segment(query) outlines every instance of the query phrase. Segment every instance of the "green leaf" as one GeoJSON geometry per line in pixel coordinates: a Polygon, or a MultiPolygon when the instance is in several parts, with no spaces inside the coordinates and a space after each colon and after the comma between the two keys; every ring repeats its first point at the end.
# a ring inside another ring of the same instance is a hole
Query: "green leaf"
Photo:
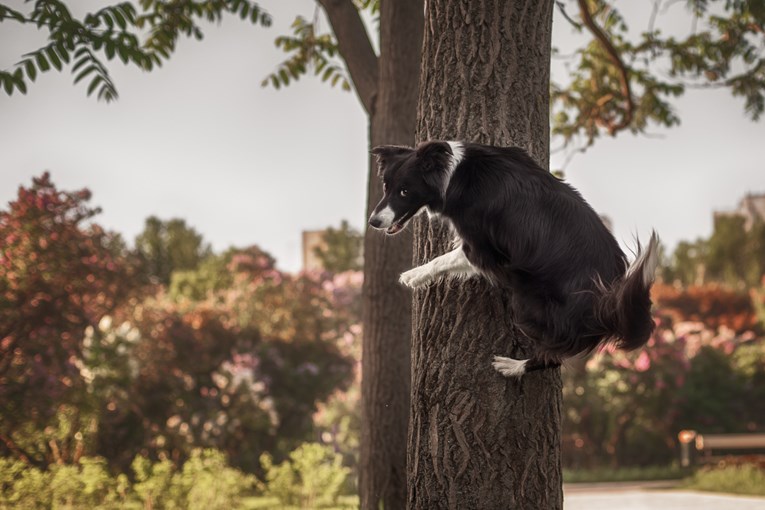
{"type": "Polygon", "coordinates": [[[4,19],[13,19],[20,23],[26,23],[26,18],[21,13],[10,8],[4,5],[0,4],[0,22],[4,19]]]}
{"type": "Polygon", "coordinates": [[[20,90],[22,94],[26,94],[27,90],[26,85],[23,80],[23,73],[21,68],[19,68],[14,72],[13,77],[14,83],[19,90],[20,90]]]}
{"type": "Polygon", "coordinates": [[[8,73],[1,73],[0,76],[0,80],[2,80],[2,83],[5,90],[8,95],[12,95],[13,91],[13,81],[8,73]]]}
{"type": "Polygon", "coordinates": [[[72,69],[72,73],[77,72],[77,70],[87,63],[91,61],[90,57],[86,56],[75,63],[72,69]]]}
{"type": "Polygon", "coordinates": [[[57,70],[62,70],[62,63],[59,57],[51,46],[46,48],[46,52],[53,66],[57,70]]]}
{"type": "Polygon", "coordinates": [[[99,68],[95,65],[91,65],[79,73],[75,78],[74,82],[75,84],[82,80],[84,78],[89,74],[98,69],[99,68]]]}
{"type": "Polygon", "coordinates": [[[135,8],[132,4],[128,3],[124,3],[117,6],[117,8],[120,8],[123,15],[127,20],[130,24],[135,24],[136,16],[136,12],[135,8]]]}
{"type": "Polygon", "coordinates": [[[89,97],[99,84],[100,83],[104,81],[104,80],[103,76],[99,75],[98,75],[93,78],[87,90],[87,94],[89,97]]]}
{"type": "Polygon", "coordinates": [[[104,84],[101,88],[97,96],[100,101],[102,99],[108,102],[116,97],[116,93],[108,84],[104,84]]]}
{"type": "Polygon", "coordinates": [[[70,61],[70,56],[65,44],[62,40],[55,45],[55,49],[58,55],[64,63],[68,64],[70,61]]]}
{"type": "Polygon", "coordinates": [[[112,60],[115,54],[115,48],[114,43],[110,40],[107,39],[105,42],[105,53],[107,57],[107,59],[112,60]]]}
{"type": "Polygon", "coordinates": [[[118,46],[117,47],[117,51],[121,60],[122,60],[124,64],[128,64],[129,56],[128,51],[124,46],[120,45],[118,46]]]}
{"type": "Polygon", "coordinates": [[[31,59],[28,59],[24,61],[24,64],[26,72],[26,73],[30,81],[34,82],[36,78],[37,72],[37,71],[31,59]]]}
{"type": "Polygon", "coordinates": [[[115,8],[111,10],[111,12],[113,17],[116,21],[121,30],[125,30],[127,25],[125,19],[122,14],[118,9],[115,8]]]}
{"type": "Polygon", "coordinates": [[[290,81],[289,77],[285,69],[281,69],[279,72],[279,77],[284,85],[288,85],[290,81]]]}
{"type": "Polygon", "coordinates": [[[93,28],[97,27],[100,23],[98,17],[92,14],[87,14],[89,15],[86,15],[83,21],[86,26],[93,27],[93,28]]]}
{"type": "Polygon", "coordinates": [[[43,72],[47,71],[50,69],[50,65],[43,54],[41,50],[40,52],[39,52],[35,54],[35,58],[37,62],[37,67],[43,72]]]}

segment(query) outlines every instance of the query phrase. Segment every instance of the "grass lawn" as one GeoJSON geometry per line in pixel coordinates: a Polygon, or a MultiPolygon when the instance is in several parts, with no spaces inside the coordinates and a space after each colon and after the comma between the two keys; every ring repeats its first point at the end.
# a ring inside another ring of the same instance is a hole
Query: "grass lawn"
{"type": "MultiPolygon", "coordinates": [[[[639,468],[575,470],[564,469],[563,476],[566,483],[626,482],[633,481],[678,480],[677,489],[706,491],[744,495],[765,496],[765,471],[754,466],[745,465],[710,468],[700,468],[694,473],[676,466],[662,466],[639,468]]],[[[254,496],[244,498],[241,510],[301,510],[297,507],[283,507],[276,498],[254,496]]],[[[340,496],[337,506],[323,510],[350,510],[359,508],[358,496],[340,496]]]]}
{"type": "MultiPolygon", "coordinates": [[[[302,510],[298,507],[288,507],[282,506],[276,498],[268,497],[248,497],[243,499],[243,505],[240,510],[302,510]]],[[[338,505],[334,507],[324,507],[323,510],[353,510],[359,508],[359,501],[358,496],[340,496],[338,499],[338,505]]]]}
{"type": "Polygon", "coordinates": [[[704,467],[698,468],[695,472],[675,466],[662,466],[642,468],[575,470],[564,469],[563,476],[564,482],[573,483],[619,482],[640,481],[677,480],[677,489],[705,491],[744,495],[765,496],[765,471],[753,465],[740,465],[742,466],[704,467]]]}
{"type": "Polygon", "coordinates": [[[564,482],[569,483],[625,482],[630,481],[680,480],[689,475],[689,471],[680,468],[676,466],[655,466],[651,467],[622,468],[618,469],[602,468],[582,470],[564,469],[563,474],[564,482]]]}
{"type": "Polygon", "coordinates": [[[699,470],[687,480],[685,488],[696,490],[718,492],[745,495],[765,496],[765,471],[749,464],[739,466],[730,466],[710,469],[704,468],[699,470]]]}

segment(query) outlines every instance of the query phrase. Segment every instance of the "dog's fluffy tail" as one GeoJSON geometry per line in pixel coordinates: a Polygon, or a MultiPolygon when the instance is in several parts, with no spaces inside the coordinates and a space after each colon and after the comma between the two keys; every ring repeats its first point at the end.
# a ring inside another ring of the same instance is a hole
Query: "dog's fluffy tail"
{"type": "Polygon", "coordinates": [[[632,350],[643,346],[648,340],[654,329],[654,323],[651,313],[650,289],[655,279],[655,273],[659,263],[659,238],[654,230],[645,250],[641,249],[639,241],[635,261],[628,267],[625,276],[607,288],[603,288],[603,293],[598,301],[597,314],[604,328],[608,331],[618,347],[627,350],[632,350]]]}
{"type": "MultiPolygon", "coordinates": [[[[654,329],[654,323],[651,313],[650,289],[655,279],[655,273],[659,263],[659,238],[653,231],[646,249],[641,249],[639,242],[635,261],[626,269],[625,275],[610,285],[596,282],[598,288],[595,303],[595,313],[597,337],[614,341],[619,348],[631,350],[641,347],[647,342],[654,329]]],[[[531,371],[561,366],[556,360],[535,359],[521,360],[496,356],[493,363],[494,369],[507,377],[520,377],[531,371]]],[[[592,348],[596,347],[598,343],[593,343],[592,348]]]]}

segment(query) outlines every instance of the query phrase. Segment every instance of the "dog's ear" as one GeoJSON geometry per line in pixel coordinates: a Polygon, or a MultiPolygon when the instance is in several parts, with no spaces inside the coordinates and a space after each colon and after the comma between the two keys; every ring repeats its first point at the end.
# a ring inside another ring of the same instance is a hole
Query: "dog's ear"
{"type": "Polygon", "coordinates": [[[453,154],[451,146],[449,143],[442,141],[428,141],[420,144],[417,148],[417,154],[418,166],[425,172],[429,172],[435,170],[444,168],[448,165],[449,159],[453,154]]]}
{"type": "Polygon", "coordinates": [[[385,169],[390,163],[393,160],[402,156],[410,154],[414,149],[404,146],[384,145],[375,147],[370,151],[376,158],[378,169],[378,176],[382,176],[385,169]]]}

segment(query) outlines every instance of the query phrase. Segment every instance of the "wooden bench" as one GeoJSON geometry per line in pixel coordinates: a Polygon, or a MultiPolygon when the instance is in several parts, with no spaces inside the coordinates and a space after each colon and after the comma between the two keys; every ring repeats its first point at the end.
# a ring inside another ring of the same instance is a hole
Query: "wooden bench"
{"type": "Polygon", "coordinates": [[[765,448],[765,434],[703,434],[690,430],[683,430],[678,435],[681,445],[681,465],[685,467],[690,465],[692,458],[701,463],[713,463],[734,455],[737,456],[762,452],[765,448]],[[693,443],[695,454],[691,455],[689,443],[693,443]],[[725,455],[720,454],[727,451],[725,455]]]}

